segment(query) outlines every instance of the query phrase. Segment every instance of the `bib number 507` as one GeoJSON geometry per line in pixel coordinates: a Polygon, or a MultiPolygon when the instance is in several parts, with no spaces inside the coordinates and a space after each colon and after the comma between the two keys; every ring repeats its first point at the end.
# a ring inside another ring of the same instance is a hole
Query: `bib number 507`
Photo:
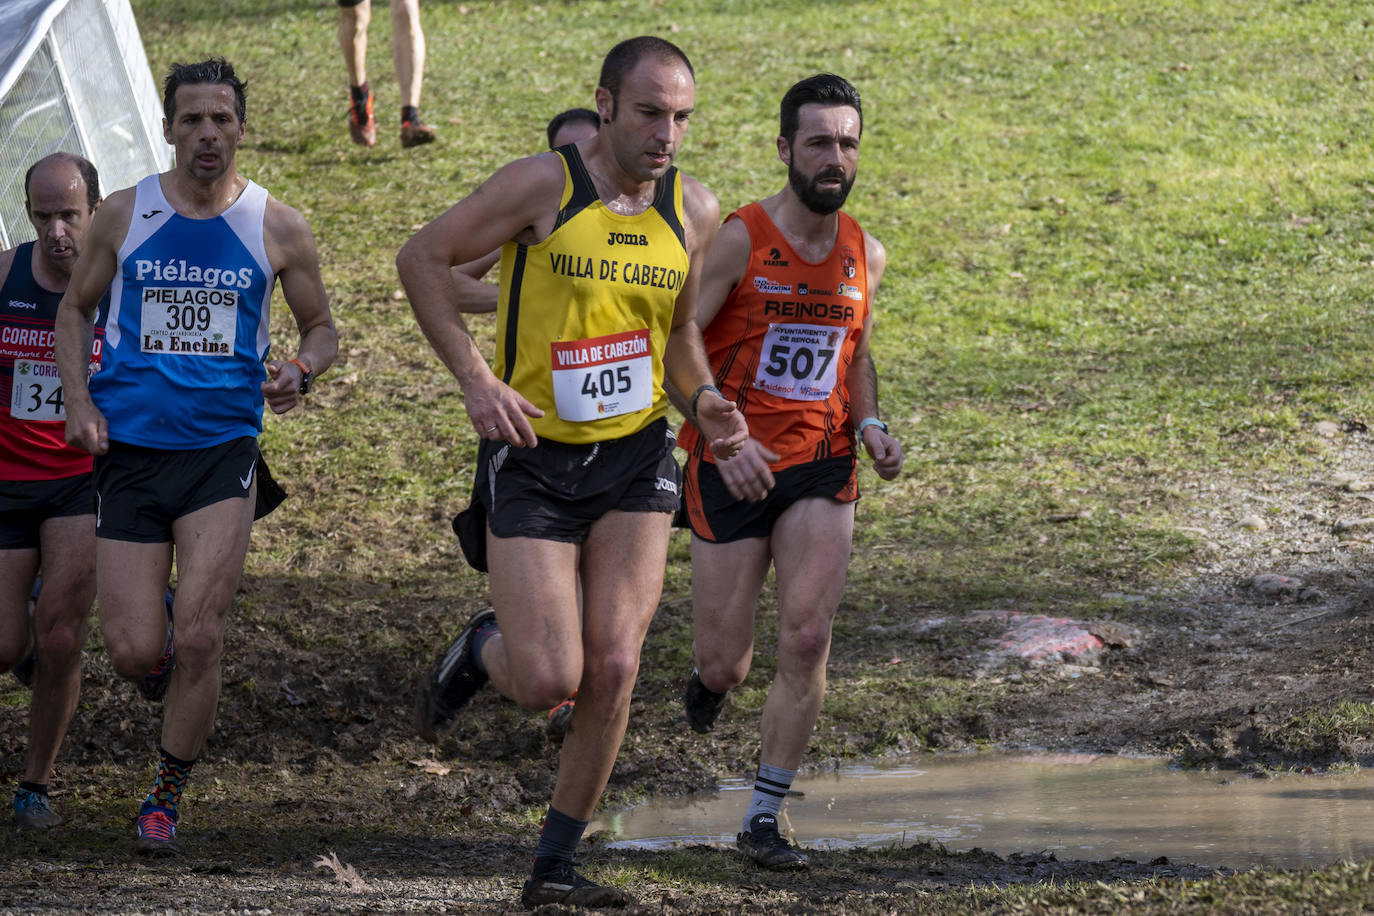
{"type": "Polygon", "coordinates": [[[776,378],[790,377],[798,380],[813,379],[818,381],[824,378],[827,370],[836,353],[836,349],[830,348],[816,350],[804,345],[793,346],[788,344],[776,343],[770,348],[768,364],[764,367],[764,371],[776,378]]]}

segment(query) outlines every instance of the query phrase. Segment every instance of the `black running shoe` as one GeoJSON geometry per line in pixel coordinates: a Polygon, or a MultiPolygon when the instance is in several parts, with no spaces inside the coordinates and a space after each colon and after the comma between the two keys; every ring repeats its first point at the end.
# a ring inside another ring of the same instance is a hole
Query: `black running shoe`
{"type": "Polygon", "coordinates": [[[750,859],[764,868],[778,871],[804,869],[808,867],[808,857],[798,849],[790,844],[779,834],[776,816],[762,812],[750,820],[750,829],[737,834],[737,847],[750,859]]]}
{"type": "Polygon", "coordinates": [[[555,904],[593,908],[623,907],[635,903],[635,899],[627,893],[616,888],[595,884],[576,872],[571,863],[560,862],[544,875],[528,879],[523,886],[520,900],[522,905],[531,909],[546,904],[555,904]]]}
{"type": "Polygon", "coordinates": [[[440,655],[434,668],[421,685],[417,700],[417,731],[422,738],[432,743],[436,742],[440,734],[451,726],[459,710],[488,681],[488,675],[477,668],[473,661],[471,647],[473,633],[495,620],[495,613],[490,607],[477,613],[468,623],[453,643],[440,655]]]}
{"type": "Polygon", "coordinates": [[[688,680],[684,696],[685,715],[690,726],[694,731],[703,734],[711,732],[723,707],[727,694],[714,692],[705,687],[701,681],[697,670],[694,669],[688,680]]]}

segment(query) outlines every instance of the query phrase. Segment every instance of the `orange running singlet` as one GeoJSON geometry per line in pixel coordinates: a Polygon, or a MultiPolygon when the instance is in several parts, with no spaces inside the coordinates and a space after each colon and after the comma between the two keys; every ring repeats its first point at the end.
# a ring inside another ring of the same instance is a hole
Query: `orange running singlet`
{"type": "MultiPolygon", "coordinates": [[[[733,399],[746,416],[751,435],[781,457],[769,466],[774,470],[855,452],[846,376],[869,311],[864,235],[856,220],[840,211],[837,240],[826,260],[813,264],[800,259],[759,203],[751,203],[726,218],[741,220],[749,231],[751,254],[745,273],[703,334],[709,360],[724,398],[733,399]]],[[[708,443],[691,422],[684,422],[679,443],[695,459],[714,461],[708,443]]]]}

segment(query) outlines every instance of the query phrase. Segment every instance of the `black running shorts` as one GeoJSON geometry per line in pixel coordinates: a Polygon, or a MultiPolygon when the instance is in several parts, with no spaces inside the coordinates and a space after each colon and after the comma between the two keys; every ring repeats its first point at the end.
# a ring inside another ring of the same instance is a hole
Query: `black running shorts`
{"type": "Polygon", "coordinates": [[[587,540],[592,524],[610,511],[673,513],[679,504],[682,474],[673,453],[676,437],[663,418],[637,432],[625,437],[591,445],[570,445],[545,439],[533,448],[515,448],[504,442],[483,441],[479,448],[473,504],[454,520],[454,527],[470,565],[485,572],[485,528],[498,537],[525,537],[577,543],[587,540]]]}
{"type": "Polygon", "coordinates": [[[859,498],[855,484],[856,460],[852,454],[797,465],[774,472],[775,485],[761,502],[737,500],[729,493],[716,465],[708,461],[689,459],[685,483],[685,500],[689,525],[696,535],[710,542],[726,542],[769,536],[779,517],[798,500],[810,497],[826,497],[842,502],[853,502],[859,498]]]}
{"type": "Polygon", "coordinates": [[[55,480],[37,481],[0,481],[0,549],[7,550],[39,548],[40,544],[40,527],[46,519],[93,514],[95,510],[95,499],[92,473],[85,473],[55,480]]]}
{"type": "Polygon", "coordinates": [[[185,450],[153,449],[111,441],[108,453],[95,457],[97,537],[143,543],[166,543],[172,540],[172,522],[193,512],[226,499],[248,497],[252,492],[258,466],[258,444],[254,437],[241,437],[210,448],[185,450]]]}

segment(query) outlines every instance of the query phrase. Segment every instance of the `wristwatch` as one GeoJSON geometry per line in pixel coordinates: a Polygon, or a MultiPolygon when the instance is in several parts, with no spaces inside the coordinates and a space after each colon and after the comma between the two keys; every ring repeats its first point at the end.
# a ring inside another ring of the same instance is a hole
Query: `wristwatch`
{"type": "Polygon", "coordinates": [[[302,371],[302,379],[298,389],[299,394],[303,395],[309,393],[313,383],[314,373],[303,361],[298,358],[294,358],[289,361],[294,364],[302,371]]]}

